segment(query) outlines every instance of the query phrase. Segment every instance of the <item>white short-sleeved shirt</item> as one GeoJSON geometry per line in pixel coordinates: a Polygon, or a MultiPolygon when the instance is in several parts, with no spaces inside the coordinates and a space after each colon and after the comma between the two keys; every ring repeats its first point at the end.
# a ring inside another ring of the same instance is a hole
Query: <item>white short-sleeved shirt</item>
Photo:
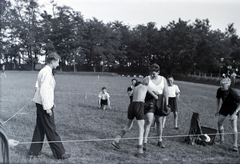
{"type": "Polygon", "coordinates": [[[106,91],[105,93],[101,92],[100,92],[98,96],[99,98],[103,100],[108,100],[106,99],[110,98],[110,96],[106,91]]]}
{"type": "Polygon", "coordinates": [[[169,93],[169,97],[176,97],[176,93],[180,93],[179,87],[177,85],[173,84],[172,86],[168,86],[169,93]]]}

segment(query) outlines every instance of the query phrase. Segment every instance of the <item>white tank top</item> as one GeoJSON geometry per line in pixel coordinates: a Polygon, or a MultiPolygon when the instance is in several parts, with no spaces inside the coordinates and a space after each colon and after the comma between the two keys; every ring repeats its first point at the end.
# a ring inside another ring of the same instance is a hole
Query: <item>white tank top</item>
{"type": "Polygon", "coordinates": [[[148,76],[149,80],[148,86],[155,92],[158,94],[163,94],[164,84],[164,80],[162,76],[158,76],[161,77],[161,79],[162,79],[160,84],[157,85],[153,83],[150,77],[151,76],[148,76]]]}

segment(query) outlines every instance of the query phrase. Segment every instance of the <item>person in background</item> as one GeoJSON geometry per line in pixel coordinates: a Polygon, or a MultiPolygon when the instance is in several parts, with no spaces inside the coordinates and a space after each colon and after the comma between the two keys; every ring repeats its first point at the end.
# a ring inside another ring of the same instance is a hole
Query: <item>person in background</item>
{"type": "Polygon", "coordinates": [[[2,74],[6,79],[7,76],[5,72],[5,65],[3,63],[2,67],[2,71],[1,76],[2,78],[2,74]]]}
{"type": "Polygon", "coordinates": [[[238,142],[237,144],[238,138],[237,121],[239,112],[240,110],[240,98],[238,94],[235,90],[230,87],[231,83],[231,81],[229,78],[225,78],[220,81],[220,88],[218,88],[216,95],[217,101],[216,116],[218,116],[218,130],[220,137],[220,141],[215,143],[218,144],[223,144],[224,140],[224,128],[223,124],[227,116],[230,115],[230,119],[232,126],[231,124],[233,131],[233,146],[231,149],[231,150],[236,151],[238,151],[238,142]],[[222,100],[222,105],[221,103],[222,100]]]}
{"type": "Polygon", "coordinates": [[[59,65],[60,56],[55,52],[51,52],[47,57],[46,62],[46,66],[39,71],[37,78],[37,82],[35,87],[36,91],[33,100],[36,104],[37,110],[37,122],[34,131],[32,139],[32,143],[29,151],[27,155],[28,158],[38,157],[42,149],[44,138],[46,134],[46,136],[53,154],[54,158],[59,159],[66,159],[71,157],[71,154],[66,154],[63,144],[59,135],[56,131],[56,128],[54,116],[54,110],[55,106],[54,101],[54,93],[56,82],[53,73],[53,69],[56,69],[59,65]]]}
{"type": "Polygon", "coordinates": [[[103,108],[101,109],[106,110],[107,105],[111,110],[110,101],[110,96],[107,92],[107,91],[106,87],[102,87],[102,91],[100,92],[98,96],[99,100],[98,99],[99,108],[103,108]]]}
{"type": "Polygon", "coordinates": [[[144,85],[140,82],[136,82],[133,91],[133,99],[128,108],[128,120],[127,124],[120,133],[121,134],[118,134],[112,144],[115,148],[120,149],[119,142],[122,137],[131,129],[133,124],[134,118],[136,118],[138,126],[139,132],[139,136],[137,150],[137,156],[141,156],[144,154],[143,145],[144,125],[145,120],[144,119],[144,103],[147,91],[150,95],[151,95],[156,99],[158,99],[158,97],[148,86],[144,85]]]}
{"type": "MultiPolygon", "coordinates": [[[[179,99],[180,93],[179,87],[175,84],[173,84],[174,80],[173,75],[172,77],[171,75],[167,77],[168,86],[169,96],[169,104],[171,107],[171,112],[173,112],[174,116],[174,129],[178,129],[178,112],[177,99],[179,99]]],[[[166,117],[166,115],[163,119],[163,128],[165,127],[166,117]]]]}
{"type": "Polygon", "coordinates": [[[131,81],[132,83],[132,85],[131,86],[127,88],[127,92],[130,99],[130,104],[132,101],[133,97],[132,93],[133,95],[133,92],[134,86],[137,81],[134,77],[131,81]]]}
{"type": "Polygon", "coordinates": [[[236,80],[237,75],[234,70],[233,71],[230,76],[231,80],[231,86],[235,86],[236,80]]]}

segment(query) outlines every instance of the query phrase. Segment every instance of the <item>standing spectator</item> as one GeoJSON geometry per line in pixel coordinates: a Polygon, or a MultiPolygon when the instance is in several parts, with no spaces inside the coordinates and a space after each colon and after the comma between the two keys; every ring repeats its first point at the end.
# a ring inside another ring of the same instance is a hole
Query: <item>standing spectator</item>
{"type": "Polygon", "coordinates": [[[7,76],[5,72],[5,65],[3,63],[2,68],[1,78],[3,74],[6,79],[7,76]]]}
{"type": "Polygon", "coordinates": [[[110,96],[107,92],[107,91],[106,87],[102,87],[102,91],[100,92],[98,96],[99,100],[98,102],[99,106],[99,108],[103,108],[101,109],[106,110],[107,105],[111,110],[110,101],[110,96]]]}
{"type": "Polygon", "coordinates": [[[231,75],[230,74],[231,82],[231,86],[234,86],[236,82],[236,79],[237,75],[233,69],[233,71],[231,75]]]}
{"type": "Polygon", "coordinates": [[[33,100],[36,104],[37,110],[37,121],[33,135],[32,142],[33,142],[30,147],[30,149],[27,155],[28,158],[38,157],[42,149],[42,147],[45,135],[46,135],[47,138],[50,143],[49,144],[52,151],[53,155],[56,159],[65,159],[70,158],[71,155],[65,153],[65,150],[60,137],[56,131],[56,128],[54,116],[54,110],[55,106],[54,101],[54,92],[56,83],[55,80],[53,73],[52,73],[54,68],[55,70],[59,65],[60,56],[57,53],[53,52],[48,55],[46,61],[47,65],[43,68],[42,68],[38,74],[37,81],[36,91],[33,100]]]}
{"type": "Polygon", "coordinates": [[[150,75],[144,78],[143,83],[144,84],[150,87],[153,91],[155,93],[158,95],[158,99],[156,100],[151,96],[146,95],[145,106],[145,116],[146,120],[145,127],[144,141],[143,145],[145,151],[147,148],[146,149],[148,138],[148,137],[150,130],[152,124],[155,116],[155,120],[157,128],[157,135],[159,136],[157,145],[161,148],[165,148],[165,146],[162,141],[163,125],[163,118],[164,116],[163,111],[163,107],[168,106],[168,87],[166,79],[162,76],[159,75],[160,71],[160,67],[156,64],[152,64],[150,67],[150,75]]]}
{"type": "Polygon", "coordinates": [[[238,115],[240,108],[240,104],[239,106],[240,100],[240,98],[238,94],[235,90],[230,87],[231,83],[231,81],[229,78],[225,78],[220,81],[220,87],[217,91],[216,97],[217,99],[217,107],[216,114],[214,115],[218,116],[218,129],[220,136],[220,141],[215,143],[220,144],[222,144],[224,141],[224,128],[223,124],[227,116],[230,115],[230,120],[232,125],[233,133],[233,145],[232,150],[234,151],[238,151],[238,143],[237,145],[238,136],[237,123],[238,115]],[[220,107],[220,103],[222,99],[222,104],[220,107]]]}
{"type": "MultiPolygon", "coordinates": [[[[179,87],[175,84],[173,84],[174,80],[173,76],[168,76],[167,79],[168,84],[169,98],[169,104],[171,107],[171,112],[173,112],[174,116],[174,129],[178,129],[178,112],[177,99],[179,99],[180,93],[179,87]]],[[[163,120],[163,128],[165,127],[166,117],[166,115],[163,120]]]]}
{"type": "Polygon", "coordinates": [[[133,96],[133,92],[134,86],[137,81],[134,77],[131,81],[132,82],[131,86],[127,88],[127,92],[130,99],[130,102],[132,102],[133,96]]]}

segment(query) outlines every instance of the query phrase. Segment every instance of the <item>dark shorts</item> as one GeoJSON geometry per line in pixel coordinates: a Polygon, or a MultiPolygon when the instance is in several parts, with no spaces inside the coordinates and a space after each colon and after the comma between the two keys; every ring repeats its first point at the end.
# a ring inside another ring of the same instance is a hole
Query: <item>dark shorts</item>
{"type": "Polygon", "coordinates": [[[128,108],[128,119],[132,120],[136,117],[137,120],[143,120],[144,118],[144,102],[131,102],[128,108]]]}
{"type": "Polygon", "coordinates": [[[237,108],[237,104],[232,104],[230,105],[224,104],[223,103],[220,109],[219,114],[226,116],[228,115],[232,115],[235,111],[237,108]]]}
{"type": "Polygon", "coordinates": [[[174,97],[169,97],[169,104],[171,107],[171,112],[178,112],[177,101],[178,100],[174,97]]]}
{"type": "Polygon", "coordinates": [[[164,116],[161,111],[162,111],[163,105],[163,94],[159,94],[161,95],[158,95],[158,99],[154,99],[154,98],[151,99],[146,101],[145,104],[144,110],[144,114],[150,113],[154,113],[154,115],[160,116],[164,116]]]}
{"type": "Polygon", "coordinates": [[[108,101],[106,100],[102,100],[101,98],[101,106],[106,105],[108,105],[108,101]]]}

